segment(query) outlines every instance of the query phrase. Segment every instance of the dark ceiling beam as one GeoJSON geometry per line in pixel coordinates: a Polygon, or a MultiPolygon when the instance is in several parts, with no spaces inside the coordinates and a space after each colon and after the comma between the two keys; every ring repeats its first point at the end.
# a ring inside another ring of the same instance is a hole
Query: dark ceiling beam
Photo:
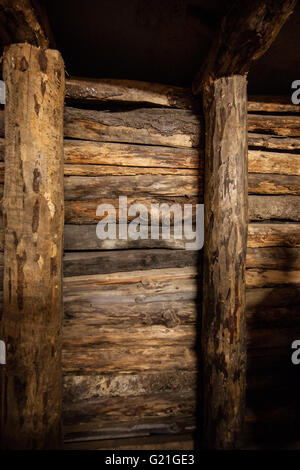
{"type": "Polygon", "coordinates": [[[0,39],[3,46],[7,46],[13,43],[21,43],[26,42],[32,45],[40,47],[45,49],[50,47],[54,48],[55,44],[49,24],[45,7],[43,3],[37,0],[0,0],[0,39]]]}
{"type": "Polygon", "coordinates": [[[298,0],[252,0],[251,2],[246,0],[239,0],[230,9],[223,19],[207,58],[196,77],[193,83],[193,94],[200,94],[203,87],[208,81],[212,81],[219,78],[239,74],[243,75],[248,72],[253,62],[262,56],[269,48],[275,39],[284,24],[293,11],[298,0]]]}

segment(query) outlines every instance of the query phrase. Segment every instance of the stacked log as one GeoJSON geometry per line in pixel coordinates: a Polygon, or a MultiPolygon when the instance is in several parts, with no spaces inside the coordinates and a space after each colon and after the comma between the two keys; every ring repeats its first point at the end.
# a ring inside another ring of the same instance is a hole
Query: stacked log
{"type": "MultiPolygon", "coordinates": [[[[67,105],[65,115],[65,196],[64,269],[65,279],[64,296],[65,316],[63,361],[64,383],[64,425],[66,442],[76,442],[92,439],[141,438],[152,434],[189,435],[195,428],[199,406],[199,336],[201,293],[201,252],[185,250],[185,240],[99,240],[96,236],[96,209],[99,203],[117,204],[118,195],[128,195],[128,204],[139,202],[149,207],[151,203],[181,204],[203,202],[203,122],[198,109],[188,91],[171,87],[116,81],[90,81],[69,79],[67,83],[67,105]]],[[[246,279],[247,289],[248,353],[249,357],[247,418],[249,439],[266,432],[269,439],[283,422],[293,424],[293,402],[289,390],[297,381],[297,369],[291,367],[290,344],[300,333],[300,323],[298,315],[300,296],[300,216],[299,207],[300,177],[300,108],[280,98],[250,97],[248,108],[249,116],[249,223],[246,279]],[[269,401],[270,390],[274,399],[269,401]]],[[[0,179],[4,180],[3,147],[5,142],[0,140],[0,179]]]]}

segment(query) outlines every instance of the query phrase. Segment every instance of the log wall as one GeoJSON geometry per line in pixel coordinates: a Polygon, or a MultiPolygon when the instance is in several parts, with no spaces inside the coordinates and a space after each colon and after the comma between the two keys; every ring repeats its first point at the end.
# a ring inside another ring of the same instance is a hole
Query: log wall
{"type": "MultiPolygon", "coordinates": [[[[96,208],[99,203],[116,203],[119,195],[128,195],[128,203],[141,202],[148,206],[153,202],[190,203],[203,202],[203,122],[197,105],[186,90],[145,87],[127,83],[125,88],[118,80],[107,84],[67,80],[67,105],[65,113],[65,158],[64,307],[65,311],[63,361],[64,385],[64,434],[67,448],[79,448],[85,440],[130,438],[141,439],[153,435],[174,436],[174,441],[186,442],[195,429],[201,378],[197,373],[198,363],[199,306],[202,294],[202,271],[201,252],[184,250],[185,240],[111,240],[100,241],[96,236],[96,208]]],[[[248,358],[247,409],[247,442],[263,441],[283,446],[298,438],[296,425],[297,409],[295,390],[299,387],[298,370],[291,362],[291,342],[300,337],[299,305],[300,301],[300,109],[279,98],[250,97],[248,108],[249,140],[248,166],[249,172],[249,223],[246,280],[247,286],[248,358]]],[[[4,175],[3,149],[4,140],[3,132],[0,144],[0,178],[3,185],[4,175]]],[[[3,239],[1,230],[0,247],[3,251],[3,239]]]]}

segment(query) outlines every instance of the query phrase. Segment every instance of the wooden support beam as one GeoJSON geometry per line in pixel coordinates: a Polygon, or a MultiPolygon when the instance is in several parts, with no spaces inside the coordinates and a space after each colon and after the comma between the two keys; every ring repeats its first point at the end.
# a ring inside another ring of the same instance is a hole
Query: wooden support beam
{"type": "MultiPolygon", "coordinates": [[[[247,86],[246,75],[252,63],[268,49],[296,4],[296,0],[243,0],[234,3],[223,20],[207,58],[193,84],[193,94],[203,93],[204,118],[206,131],[204,196],[205,200],[205,234],[204,257],[202,334],[203,384],[203,443],[206,448],[233,449],[241,446],[244,419],[246,370],[245,308],[245,264],[247,240],[248,186],[247,154],[248,150],[247,131],[247,86]]],[[[261,116],[250,115],[249,130],[261,130],[261,116]]],[[[287,135],[282,125],[284,118],[272,122],[272,131],[281,135],[287,135]]],[[[258,191],[265,177],[251,176],[251,191],[258,191]]],[[[292,117],[293,129],[291,136],[299,135],[298,118],[292,117]]],[[[266,181],[269,189],[271,181],[266,181]]]]}
{"type": "Polygon", "coordinates": [[[221,26],[206,60],[199,72],[193,84],[193,90],[194,94],[199,94],[207,82],[222,77],[237,74],[247,74],[253,62],[263,55],[268,49],[278,34],[280,30],[292,12],[298,0],[253,0],[250,2],[246,0],[238,0],[233,5],[223,19],[221,26]]]}
{"type": "Polygon", "coordinates": [[[16,1],[6,0],[0,0],[0,36],[2,43],[2,45],[7,46],[13,43],[26,42],[44,48],[51,47],[55,47],[53,36],[48,21],[46,11],[44,5],[37,0],[20,0],[16,1]]]}
{"type": "Polygon", "coordinates": [[[5,341],[7,352],[7,365],[2,368],[2,403],[1,426],[3,447],[10,449],[53,449],[61,446],[61,329],[62,307],[62,246],[64,214],[63,209],[63,115],[64,93],[64,65],[60,54],[54,50],[43,50],[27,44],[13,44],[4,56],[4,74],[7,90],[6,113],[6,152],[5,156],[6,172],[4,195],[4,220],[5,232],[4,255],[4,309],[1,323],[0,338],[5,341]]]}
{"type": "Polygon", "coordinates": [[[248,199],[247,182],[247,102],[246,79],[242,75],[218,79],[207,86],[204,99],[206,134],[205,185],[204,195],[205,205],[205,228],[202,335],[204,420],[204,446],[211,448],[234,448],[239,445],[243,420],[245,393],[246,351],[245,320],[245,262],[247,238],[247,203],[248,199]]]}

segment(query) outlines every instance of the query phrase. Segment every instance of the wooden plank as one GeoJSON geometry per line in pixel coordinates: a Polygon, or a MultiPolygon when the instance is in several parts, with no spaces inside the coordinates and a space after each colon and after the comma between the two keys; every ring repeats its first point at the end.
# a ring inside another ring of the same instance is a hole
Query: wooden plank
{"type": "Polygon", "coordinates": [[[25,43],[11,45],[4,57],[4,78],[9,91],[6,103],[6,148],[5,163],[6,171],[4,199],[3,203],[5,230],[4,261],[4,306],[2,315],[0,336],[6,345],[7,365],[1,368],[4,387],[2,399],[1,432],[3,447],[9,449],[53,449],[61,447],[61,328],[63,307],[62,302],[62,252],[64,215],[63,210],[63,128],[64,82],[64,65],[59,51],[40,49],[25,43]]]}
{"type": "MultiPolygon", "coordinates": [[[[66,277],[90,274],[97,274],[138,270],[145,270],[153,268],[178,268],[186,266],[195,266],[199,257],[199,253],[188,250],[179,250],[173,251],[164,249],[148,250],[133,250],[123,251],[121,257],[119,252],[115,251],[93,252],[81,252],[65,253],[63,261],[64,269],[64,274],[66,277]]],[[[0,254],[0,266],[1,264],[1,252],[0,254]]]]}
{"type": "Polygon", "coordinates": [[[90,101],[120,102],[131,103],[148,104],[174,108],[189,109],[193,107],[195,100],[192,96],[190,89],[167,85],[133,80],[107,79],[93,79],[78,77],[71,77],[66,80],[66,98],[71,100],[90,101]]]}
{"type": "Polygon", "coordinates": [[[249,132],[264,133],[270,133],[281,136],[294,137],[300,137],[300,116],[295,115],[291,116],[279,116],[252,114],[248,114],[248,128],[249,132]]]}
{"type": "Polygon", "coordinates": [[[279,285],[294,285],[300,283],[300,270],[293,270],[283,271],[279,270],[259,269],[247,269],[246,274],[246,282],[247,288],[267,287],[271,287],[279,285]]]}
{"type": "Polygon", "coordinates": [[[283,195],[279,196],[274,195],[270,196],[265,196],[250,195],[248,198],[249,207],[248,212],[249,220],[253,221],[268,220],[299,221],[300,219],[299,203],[300,199],[298,196],[283,195]]]}
{"type": "Polygon", "coordinates": [[[248,241],[247,246],[252,248],[257,247],[270,247],[275,246],[292,247],[296,247],[300,246],[300,235],[299,224],[293,223],[252,223],[248,225],[248,241]]]}
{"type": "MultiPolygon", "coordinates": [[[[123,176],[155,175],[195,176],[199,176],[199,169],[166,168],[158,168],[146,167],[148,168],[139,167],[104,165],[95,165],[89,164],[85,165],[69,164],[64,164],[64,176],[82,176],[86,177],[109,176],[123,176]]],[[[1,181],[1,163],[0,165],[0,183],[1,181]]]]}
{"type": "Polygon", "coordinates": [[[249,194],[289,194],[300,195],[300,176],[281,175],[250,173],[248,177],[248,186],[249,194]]]}
{"type": "Polygon", "coordinates": [[[65,408],[73,404],[97,400],[100,398],[117,396],[121,397],[147,395],[158,393],[195,393],[197,382],[197,371],[167,371],[163,373],[135,374],[92,375],[77,376],[68,375],[63,378],[63,399],[65,408]]]}
{"type": "Polygon", "coordinates": [[[194,450],[194,445],[193,434],[185,433],[186,434],[164,435],[149,435],[145,437],[140,437],[117,439],[110,439],[90,441],[66,442],[64,448],[66,450],[154,450],[152,449],[161,450],[194,450]]]}
{"type": "Polygon", "coordinates": [[[248,247],[247,251],[246,260],[246,264],[247,268],[277,269],[281,270],[285,270],[300,269],[300,248],[275,247],[259,248],[250,248],[248,247]]]}
{"type": "MultiPolygon", "coordinates": [[[[183,196],[184,197],[158,196],[142,196],[128,197],[127,200],[127,205],[128,209],[132,204],[143,204],[147,209],[149,216],[145,218],[141,216],[141,224],[148,223],[150,220],[151,212],[158,217],[153,219],[153,224],[161,223],[165,219],[162,215],[162,211],[160,210],[161,204],[168,204],[170,207],[174,204],[178,204],[182,210],[182,220],[189,220],[190,216],[184,212],[184,204],[192,204],[192,219],[194,223],[196,219],[196,204],[203,202],[203,197],[183,196]],[[155,208],[155,204],[159,204],[159,208],[155,208]]],[[[95,215],[98,205],[103,204],[112,204],[115,209],[116,220],[119,220],[119,202],[118,198],[100,198],[92,200],[75,200],[65,201],[65,224],[95,224],[104,217],[95,215]]],[[[107,214],[105,220],[110,222],[115,220],[113,213],[107,214]]],[[[136,215],[130,216],[127,212],[127,223],[134,219],[136,215]]],[[[172,211],[170,214],[170,222],[173,223],[174,219],[174,215],[172,211]]]]}
{"type": "Polygon", "coordinates": [[[252,132],[248,134],[248,144],[250,148],[260,148],[272,150],[295,151],[300,150],[300,138],[262,134],[252,133],[252,132]]]}
{"type": "Polygon", "coordinates": [[[200,149],[167,147],[157,145],[155,146],[139,145],[120,143],[101,142],[65,139],[64,145],[65,155],[65,163],[74,164],[89,164],[106,165],[153,168],[194,168],[203,167],[203,155],[200,149]]]}
{"type": "Polygon", "coordinates": [[[291,96],[279,95],[249,95],[248,100],[248,112],[252,112],[283,113],[300,113],[300,105],[296,105],[291,102],[291,96]]]}
{"type": "MultiPolygon", "coordinates": [[[[186,239],[175,239],[172,233],[169,239],[164,239],[154,240],[150,239],[150,233],[148,239],[130,240],[132,239],[124,240],[119,239],[113,240],[110,239],[102,240],[96,237],[96,225],[76,225],[66,224],[64,228],[64,250],[67,251],[109,250],[122,249],[148,249],[157,248],[180,249],[185,249],[186,239]]],[[[1,248],[1,237],[0,239],[0,250],[1,248]]],[[[117,228],[117,234],[118,232],[118,226],[117,228]]]]}
{"type": "Polygon", "coordinates": [[[201,145],[202,133],[202,125],[201,118],[192,112],[187,110],[183,110],[152,108],[138,109],[113,113],[105,111],[83,110],[70,107],[65,107],[65,122],[64,131],[66,137],[88,140],[146,144],[176,147],[198,147],[201,145]]]}
{"type": "Polygon", "coordinates": [[[121,196],[132,196],[138,193],[141,196],[145,195],[150,196],[156,195],[163,196],[196,196],[203,191],[202,183],[201,179],[195,176],[162,175],[158,176],[154,175],[140,175],[138,176],[115,176],[87,177],[79,176],[65,177],[64,182],[64,190],[65,200],[89,200],[108,197],[109,198],[121,196]]]}
{"type": "Polygon", "coordinates": [[[248,150],[248,169],[249,173],[265,173],[285,175],[300,175],[300,154],[296,155],[287,153],[272,152],[259,150],[248,150]]]}

